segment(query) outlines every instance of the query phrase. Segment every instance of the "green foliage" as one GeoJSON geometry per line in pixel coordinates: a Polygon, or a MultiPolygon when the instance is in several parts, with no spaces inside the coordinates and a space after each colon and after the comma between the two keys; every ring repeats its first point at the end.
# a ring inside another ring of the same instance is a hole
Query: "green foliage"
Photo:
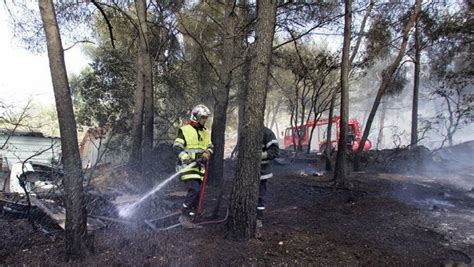
{"type": "MultiPolygon", "coordinates": [[[[115,49],[111,48],[111,43],[108,25],[101,15],[96,15],[94,23],[97,29],[98,47],[87,46],[86,51],[93,62],[78,76],[71,79],[71,84],[78,123],[88,126],[102,126],[109,125],[113,126],[117,134],[128,134],[134,106],[134,98],[136,83],[136,47],[138,37],[134,6],[120,8],[104,7],[110,23],[113,27],[115,49]]],[[[176,12],[177,7],[171,3],[153,3],[148,10],[149,34],[148,38],[153,64],[155,107],[155,127],[159,139],[167,139],[176,133],[174,127],[182,120],[188,120],[188,110],[198,102],[209,103],[210,87],[206,88],[209,92],[205,93],[199,90],[196,82],[199,71],[194,68],[193,61],[189,62],[183,59],[184,51],[178,40],[176,28],[177,21],[176,12]]]]}
{"type": "Polygon", "coordinates": [[[281,49],[275,54],[274,59],[275,64],[279,67],[274,71],[281,93],[284,97],[288,112],[296,118],[300,117],[305,120],[309,118],[314,119],[328,108],[331,94],[335,84],[339,80],[336,74],[339,67],[337,57],[326,50],[315,47],[304,45],[297,45],[298,49],[281,49]],[[305,108],[305,114],[303,114],[303,108],[305,108]]]}
{"type": "MultiPolygon", "coordinates": [[[[46,43],[45,36],[38,7],[38,1],[4,1],[4,5],[0,8],[5,8],[8,14],[7,18],[11,26],[14,37],[13,41],[17,42],[19,46],[23,47],[33,53],[42,53],[46,51],[46,43]]],[[[53,1],[55,8],[57,21],[60,28],[62,41],[65,48],[69,47],[78,42],[91,39],[91,22],[94,15],[94,8],[84,2],[78,1],[53,1]]]]}
{"type": "Polygon", "coordinates": [[[282,28],[290,28],[304,30],[303,28],[311,24],[322,26],[333,24],[338,24],[337,15],[341,13],[343,5],[337,1],[315,1],[308,3],[300,1],[291,2],[291,1],[279,7],[277,19],[277,24],[282,28]]]}
{"type": "Polygon", "coordinates": [[[79,124],[90,126],[98,126],[103,127],[108,123],[112,123],[118,120],[130,117],[133,105],[133,98],[135,83],[135,76],[130,64],[125,64],[127,53],[121,53],[117,50],[103,48],[95,50],[95,57],[89,67],[83,70],[79,77],[71,77],[71,87],[75,96],[74,101],[76,109],[77,120],[79,124]]]}
{"type": "Polygon", "coordinates": [[[383,59],[390,55],[390,49],[389,45],[392,40],[392,35],[390,29],[390,22],[385,16],[380,15],[375,17],[374,16],[371,26],[366,35],[366,47],[364,55],[365,55],[365,66],[371,65],[377,60],[383,59]]]}
{"type": "Polygon", "coordinates": [[[473,122],[474,98],[472,87],[474,76],[472,44],[474,40],[471,32],[474,27],[473,4],[467,1],[448,8],[433,6],[422,19],[425,37],[427,41],[427,53],[430,60],[428,65],[429,69],[429,78],[426,82],[432,101],[439,103],[436,114],[430,120],[430,125],[434,131],[444,137],[441,147],[447,141],[453,146],[453,137],[459,128],[473,122]]]}
{"type": "Polygon", "coordinates": [[[397,70],[389,85],[388,86],[385,91],[384,94],[388,96],[392,96],[399,95],[403,90],[407,84],[408,83],[407,74],[407,68],[404,66],[400,66],[397,70]]]}
{"type": "Polygon", "coordinates": [[[443,86],[438,88],[439,95],[452,95],[456,93],[448,91],[465,91],[460,95],[466,95],[466,99],[471,99],[472,93],[472,89],[468,89],[472,86],[474,80],[473,53],[471,48],[474,38],[469,29],[474,28],[474,18],[472,15],[472,4],[464,3],[456,13],[452,14],[446,12],[440,15],[434,24],[430,36],[432,43],[428,51],[431,59],[430,64],[430,78],[441,82],[443,86]]]}
{"type": "Polygon", "coordinates": [[[220,64],[222,57],[220,46],[224,35],[221,28],[223,18],[223,5],[216,3],[204,1],[199,3],[188,10],[184,10],[179,20],[179,28],[183,35],[185,58],[190,66],[189,70],[190,78],[195,81],[200,91],[200,95],[204,95],[209,101],[204,102],[212,107],[212,98],[207,98],[211,96],[211,88],[217,86],[218,78],[216,75],[216,71],[220,64]]]}

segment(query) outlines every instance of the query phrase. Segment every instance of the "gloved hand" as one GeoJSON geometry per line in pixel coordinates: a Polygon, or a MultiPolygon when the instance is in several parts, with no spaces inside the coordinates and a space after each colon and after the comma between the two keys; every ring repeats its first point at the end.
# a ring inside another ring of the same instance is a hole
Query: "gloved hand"
{"type": "Polygon", "coordinates": [[[209,151],[205,150],[202,155],[202,160],[205,162],[209,161],[210,157],[211,156],[209,151]]]}
{"type": "Polygon", "coordinates": [[[182,164],[187,165],[191,164],[193,161],[194,160],[190,157],[189,157],[187,158],[186,158],[182,160],[182,164]]]}

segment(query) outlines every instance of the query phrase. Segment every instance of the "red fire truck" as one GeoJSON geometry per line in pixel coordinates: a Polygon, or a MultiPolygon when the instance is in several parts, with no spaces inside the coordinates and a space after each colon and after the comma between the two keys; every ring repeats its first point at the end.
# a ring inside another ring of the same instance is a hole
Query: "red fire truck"
{"type": "MultiPolygon", "coordinates": [[[[321,153],[326,149],[327,143],[327,129],[329,120],[326,118],[316,121],[309,121],[307,124],[296,127],[289,127],[285,129],[283,144],[284,148],[288,150],[294,150],[294,144],[298,145],[298,140],[299,136],[302,136],[301,143],[304,152],[310,145],[310,151],[313,152],[321,153]],[[315,125],[311,140],[310,139],[311,131],[314,125],[315,125]],[[300,133],[296,135],[295,129],[300,133]]],[[[357,150],[362,136],[360,124],[357,119],[353,118],[349,119],[348,137],[348,144],[352,149],[353,153],[357,150]]],[[[333,149],[337,150],[337,147],[340,133],[339,132],[340,117],[334,115],[332,122],[331,138],[330,143],[333,149]]],[[[366,140],[363,150],[366,151],[370,150],[371,146],[370,140],[366,140]]]]}

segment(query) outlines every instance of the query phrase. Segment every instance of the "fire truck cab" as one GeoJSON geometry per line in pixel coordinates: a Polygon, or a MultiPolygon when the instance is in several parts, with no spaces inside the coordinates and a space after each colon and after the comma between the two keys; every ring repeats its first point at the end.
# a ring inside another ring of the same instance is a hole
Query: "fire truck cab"
{"type": "MultiPolygon", "coordinates": [[[[329,120],[326,118],[315,121],[310,121],[304,125],[300,125],[296,127],[289,127],[285,129],[283,143],[284,149],[290,150],[294,150],[295,146],[298,146],[299,140],[299,136],[301,136],[301,143],[304,152],[310,146],[310,152],[323,153],[327,145],[327,131],[329,120]],[[313,126],[314,130],[312,132],[313,126]]],[[[357,119],[353,118],[349,120],[348,126],[347,143],[350,148],[354,152],[358,149],[361,138],[361,129],[360,124],[357,119]]],[[[331,140],[329,142],[333,150],[337,150],[340,132],[339,134],[340,117],[334,116],[332,120],[331,140]]],[[[366,151],[370,150],[371,146],[370,140],[366,140],[363,150],[366,151]]]]}

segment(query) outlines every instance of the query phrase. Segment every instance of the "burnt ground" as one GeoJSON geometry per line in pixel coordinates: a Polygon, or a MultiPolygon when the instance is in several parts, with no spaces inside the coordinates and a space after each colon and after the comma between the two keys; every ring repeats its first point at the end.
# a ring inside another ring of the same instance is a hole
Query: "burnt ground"
{"type": "MultiPolygon", "coordinates": [[[[200,229],[184,229],[180,227],[165,231],[155,232],[143,224],[132,226],[113,224],[94,232],[95,250],[82,262],[74,262],[83,265],[226,265],[314,265],[345,266],[366,265],[453,266],[473,265],[474,254],[474,181],[471,176],[438,173],[413,175],[378,172],[363,172],[353,173],[348,180],[348,189],[335,189],[325,176],[316,176],[312,173],[319,168],[320,162],[285,161],[275,165],[275,176],[268,183],[267,210],[260,238],[248,241],[233,241],[225,238],[225,225],[210,225],[200,229]]],[[[0,264],[55,265],[64,265],[63,233],[59,230],[46,232],[33,229],[28,220],[15,218],[3,214],[0,218],[0,264]]],[[[165,203],[172,206],[181,202],[182,196],[175,192],[184,190],[180,183],[174,182],[165,189],[163,193],[144,209],[144,216],[150,218],[158,216],[160,203],[165,203]]],[[[227,166],[226,192],[223,205],[227,205],[231,186],[230,176],[233,172],[232,161],[227,166]]],[[[216,198],[213,188],[208,188],[206,206],[211,207],[216,198]]]]}

